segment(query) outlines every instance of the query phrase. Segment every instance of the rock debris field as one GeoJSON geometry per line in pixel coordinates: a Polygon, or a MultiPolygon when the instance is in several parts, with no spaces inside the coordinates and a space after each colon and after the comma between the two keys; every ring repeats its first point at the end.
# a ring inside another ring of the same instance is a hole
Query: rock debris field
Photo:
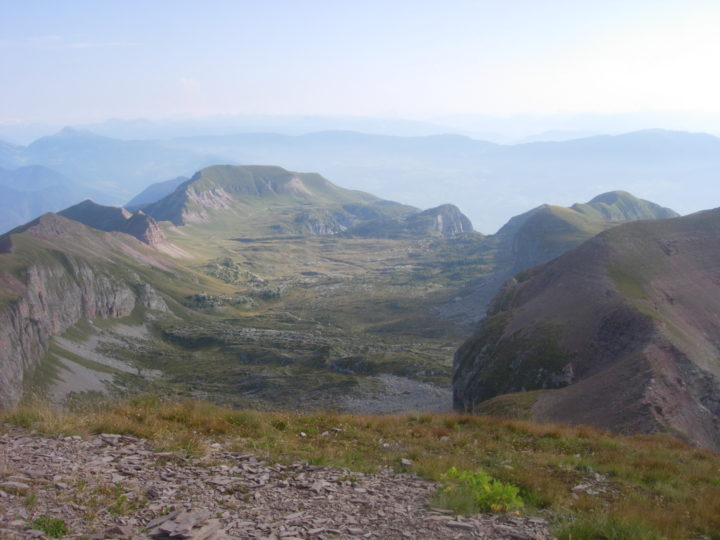
{"type": "Polygon", "coordinates": [[[101,539],[178,539],[211,540],[227,538],[256,539],[336,539],[359,538],[392,539],[502,539],[527,540],[552,538],[543,519],[512,516],[455,516],[444,510],[431,508],[429,503],[438,486],[415,476],[386,469],[376,474],[356,473],[346,469],[314,466],[303,463],[271,465],[253,455],[228,452],[218,443],[211,444],[212,451],[203,457],[188,457],[174,453],[154,451],[146,440],[107,433],[84,440],[79,437],[42,437],[18,428],[0,425],[0,539],[15,539],[59,537],[101,539]]]}

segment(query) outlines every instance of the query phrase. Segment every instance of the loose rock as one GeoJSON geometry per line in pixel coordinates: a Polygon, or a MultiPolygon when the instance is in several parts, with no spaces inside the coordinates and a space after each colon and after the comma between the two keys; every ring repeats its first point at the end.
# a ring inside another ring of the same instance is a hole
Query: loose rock
{"type": "Polygon", "coordinates": [[[228,452],[210,442],[213,452],[207,456],[190,458],[178,454],[154,452],[147,441],[108,433],[85,440],[75,437],[62,438],[33,436],[18,427],[0,427],[0,538],[44,538],[32,525],[41,517],[62,520],[69,537],[128,540],[144,538],[190,540],[249,539],[272,538],[278,539],[363,538],[402,539],[410,538],[457,539],[523,538],[536,540],[551,538],[545,521],[537,518],[479,515],[456,518],[442,510],[427,507],[438,486],[411,474],[399,473],[387,468],[376,474],[363,474],[346,469],[312,466],[306,463],[272,466],[253,455],[228,452]],[[28,505],[26,493],[33,493],[33,503],[28,505]]]}

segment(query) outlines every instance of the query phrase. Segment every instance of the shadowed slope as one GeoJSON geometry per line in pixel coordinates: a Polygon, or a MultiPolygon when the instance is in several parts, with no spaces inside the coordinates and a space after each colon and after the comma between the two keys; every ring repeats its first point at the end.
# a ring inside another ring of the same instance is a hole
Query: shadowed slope
{"type": "Polygon", "coordinates": [[[456,352],[454,371],[455,408],[474,409],[484,400],[510,392],[548,388],[561,389],[539,394],[530,414],[536,420],[591,424],[624,432],[650,432],[667,429],[703,446],[720,448],[720,363],[720,320],[717,316],[720,300],[720,209],[677,219],[631,223],[611,229],[552,262],[520,274],[503,288],[478,332],[456,352]]]}
{"type": "Polygon", "coordinates": [[[86,200],[60,212],[58,214],[96,229],[107,232],[120,232],[131,235],[142,242],[170,255],[181,257],[188,255],[169,242],[155,220],[140,210],[133,214],[124,208],[100,205],[90,200],[86,200]]]}

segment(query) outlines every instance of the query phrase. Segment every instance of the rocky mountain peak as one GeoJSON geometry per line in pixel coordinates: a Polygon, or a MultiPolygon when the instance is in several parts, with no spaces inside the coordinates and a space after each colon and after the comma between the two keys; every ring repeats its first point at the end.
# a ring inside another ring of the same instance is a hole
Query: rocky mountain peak
{"type": "Polygon", "coordinates": [[[458,207],[452,204],[444,204],[437,207],[426,210],[417,215],[417,219],[422,220],[428,218],[433,219],[433,229],[444,237],[449,237],[473,231],[472,222],[460,210],[458,207]]]}
{"type": "Polygon", "coordinates": [[[129,218],[121,231],[137,238],[141,241],[153,247],[157,247],[163,244],[167,243],[167,239],[154,219],[143,212],[143,211],[139,210],[129,218]]]}
{"type": "Polygon", "coordinates": [[[107,232],[115,231],[128,234],[149,245],[156,248],[169,242],[153,218],[142,211],[138,211],[134,214],[124,208],[100,205],[90,200],[86,200],[76,205],[59,212],[59,215],[84,224],[90,227],[107,232]]]}
{"type": "Polygon", "coordinates": [[[63,216],[85,224],[96,229],[106,231],[119,230],[132,215],[129,211],[121,207],[114,207],[101,205],[87,198],[86,200],[57,213],[63,216]]]}

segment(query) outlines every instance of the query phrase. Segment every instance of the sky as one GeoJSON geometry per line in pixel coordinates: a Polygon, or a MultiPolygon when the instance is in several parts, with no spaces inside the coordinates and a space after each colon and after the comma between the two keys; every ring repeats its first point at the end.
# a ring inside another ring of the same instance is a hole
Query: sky
{"type": "Polygon", "coordinates": [[[720,3],[716,0],[520,0],[486,1],[362,0],[150,1],[0,0],[0,124],[97,122],[110,118],[200,117],[210,115],[349,115],[429,120],[457,115],[539,115],[653,113],[720,114],[720,31],[720,3]]]}

